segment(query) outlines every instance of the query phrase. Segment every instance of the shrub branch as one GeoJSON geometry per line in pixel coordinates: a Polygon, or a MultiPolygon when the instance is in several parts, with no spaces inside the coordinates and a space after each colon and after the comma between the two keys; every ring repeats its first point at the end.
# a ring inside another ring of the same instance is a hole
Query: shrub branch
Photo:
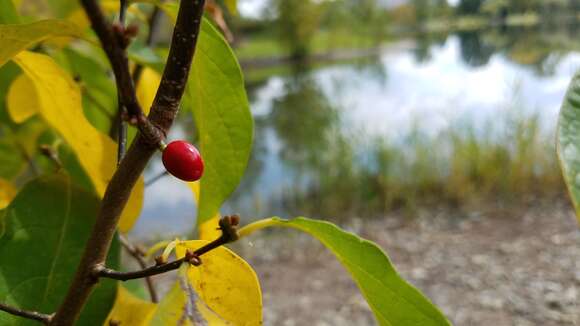
{"type": "Polygon", "coordinates": [[[191,255],[187,255],[184,257],[171,262],[158,265],[143,269],[138,271],[128,272],[122,272],[107,268],[102,265],[95,266],[94,272],[97,278],[98,277],[108,278],[123,281],[125,281],[144,278],[161,274],[178,269],[184,262],[197,266],[201,264],[201,259],[191,255]]]}
{"type": "MultiPolygon", "coordinates": [[[[143,250],[139,247],[134,245],[123,235],[119,233],[119,240],[122,245],[127,251],[138,263],[141,268],[144,269],[148,266],[145,259],[143,250]]],[[[151,277],[145,277],[145,281],[150,297],[151,301],[158,304],[159,298],[155,286],[151,277]]]]}
{"type": "Polygon", "coordinates": [[[137,115],[141,132],[131,146],[109,183],[100,206],[96,221],[87,243],[80,263],[65,298],[49,325],[72,325],[78,318],[81,311],[98,280],[94,275],[95,267],[104,263],[121,214],[128,200],[133,187],[141,175],[148,161],[156,151],[158,143],[163,140],[174,120],[184,91],[195,49],[203,12],[204,0],[181,0],[167,63],[148,119],[144,117],[136,98],[133,83],[128,69],[126,52],[114,34],[111,26],[107,22],[96,0],[80,0],[111,62],[116,79],[119,94],[130,115],[137,115]]]}
{"type": "Polygon", "coordinates": [[[103,265],[96,265],[93,272],[96,278],[104,277],[122,281],[145,278],[178,269],[184,263],[189,263],[195,266],[201,265],[200,256],[210,251],[223,245],[238,240],[237,227],[240,218],[236,215],[232,216],[226,216],[221,219],[219,223],[219,227],[222,232],[220,237],[213,241],[201,247],[194,251],[187,251],[184,257],[168,263],[161,263],[154,266],[137,271],[131,272],[122,272],[107,268],[103,265]]]}
{"type": "Polygon", "coordinates": [[[112,25],[108,23],[101,9],[95,0],[81,0],[81,3],[84,8],[91,23],[93,29],[97,35],[104,50],[110,62],[115,78],[119,100],[119,108],[126,110],[127,116],[123,118],[136,125],[149,142],[158,142],[163,139],[164,134],[147,120],[139,103],[136,96],[134,83],[130,73],[126,48],[126,43],[125,26],[118,24],[112,25]]]}
{"type": "Polygon", "coordinates": [[[0,310],[11,314],[17,316],[22,317],[28,319],[35,320],[48,325],[51,320],[53,316],[33,311],[28,311],[13,307],[6,304],[0,302],[0,310]]]}

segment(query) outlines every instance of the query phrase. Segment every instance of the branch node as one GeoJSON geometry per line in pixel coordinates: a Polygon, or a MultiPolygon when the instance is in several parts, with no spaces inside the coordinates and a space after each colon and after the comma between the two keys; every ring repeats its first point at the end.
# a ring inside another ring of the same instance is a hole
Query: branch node
{"type": "Polygon", "coordinates": [[[191,249],[187,249],[185,255],[185,260],[190,264],[194,266],[200,266],[202,262],[201,261],[200,257],[192,250],[191,249]]]}
{"type": "Polygon", "coordinates": [[[94,265],[92,270],[91,271],[91,276],[96,280],[98,280],[102,272],[106,270],[107,269],[104,264],[100,263],[94,265]]]}
{"type": "Polygon", "coordinates": [[[54,148],[49,145],[45,144],[41,144],[39,147],[40,153],[49,159],[55,166],[57,171],[62,169],[63,165],[59,157],[58,152],[54,148]]]}
{"type": "Polygon", "coordinates": [[[155,257],[155,265],[157,266],[162,265],[166,263],[166,261],[163,256],[159,256],[155,257]]]}

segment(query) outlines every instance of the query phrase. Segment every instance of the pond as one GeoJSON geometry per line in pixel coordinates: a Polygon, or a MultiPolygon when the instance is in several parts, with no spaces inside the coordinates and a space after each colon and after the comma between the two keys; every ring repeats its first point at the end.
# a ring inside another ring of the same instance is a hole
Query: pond
{"type": "MultiPolygon", "coordinates": [[[[301,213],[328,219],[352,216],[379,216],[388,210],[407,206],[433,194],[443,194],[443,198],[459,201],[481,191],[518,193],[520,188],[527,190],[539,181],[546,185],[560,186],[554,151],[554,133],[559,108],[571,77],[580,65],[580,52],[575,50],[574,28],[563,29],[548,26],[529,29],[503,30],[499,29],[444,35],[419,35],[415,39],[389,43],[377,56],[345,62],[328,63],[309,68],[289,68],[256,81],[248,81],[248,93],[256,125],[253,153],[246,176],[239,188],[222,209],[222,213],[238,213],[246,220],[275,215],[290,217],[301,213]]],[[[189,188],[171,177],[165,177],[147,187],[144,212],[133,232],[134,236],[145,235],[188,234],[195,222],[195,205],[189,188]]],[[[158,174],[163,169],[158,159],[147,172],[146,181],[158,174]]],[[[182,134],[177,127],[172,138],[182,134]]]]}

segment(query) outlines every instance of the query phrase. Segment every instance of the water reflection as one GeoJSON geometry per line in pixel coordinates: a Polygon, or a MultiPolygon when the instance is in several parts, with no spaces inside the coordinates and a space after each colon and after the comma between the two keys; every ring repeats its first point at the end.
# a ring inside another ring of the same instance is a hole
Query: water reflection
{"type": "Polygon", "coordinates": [[[495,47],[485,42],[482,38],[482,34],[476,31],[466,31],[464,32],[459,32],[457,36],[459,40],[461,51],[460,51],[463,62],[470,66],[475,68],[487,65],[491,57],[496,51],[495,47]]]}
{"type": "MultiPolygon", "coordinates": [[[[274,75],[251,87],[249,96],[256,123],[255,143],[247,174],[241,185],[222,210],[226,213],[237,212],[248,217],[307,214],[315,217],[332,218],[357,215],[379,216],[388,210],[417,205],[430,200],[460,203],[476,196],[490,196],[507,193],[517,197],[529,192],[540,193],[562,188],[555,161],[553,135],[558,110],[571,76],[580,65],[580,59],[572,28],[556,32],[552,26],[541,26],[530,29],[491,29],[481,32],[464,32],[454,35],[418,35],[414,50],[397,50],[396,45],[374,58],[308,69],[300,67],[285,75],[274,75]]],[[[189,228],[193,222],[190,217],[174,224],[189,228]]]]}
{"type": "Polygon", "coordinates": [[[393,192],[415,192],[417,196],[437,191],[454,200],[461,194],[477,190],[469,189],[479,185],[486,189],[514,191],[530,183],[524,179],[537,180],[543,178],[558,188],[559,180],[553,156],[552,136],[558,109],[570,77],[580,61],[574,52],[562,54],[563,48],[552,48],[546,53],[546,42],[551,32],[548,28],[539,34],[536,29],[503,33],[499,30],[464,32],[454,35],[418,36],[417,48],[410,52],[387,52],[376,60],[335,65],[297,73],[287,77],[274,76],[252,91],[253,105],[270,141],[258,136],[257,145],[261,147],[261,154],[254,155],[254,160],[261,160],[265,171],[269,162],[277,166],[277,173],[260,179],[253,189],[243,188],[243,193],[253,193],[253,202],[261,205],[240,205],[246,199],[238,194],[227,208],[256,216],[275,214],[293,215],[302,212],[330,218],[371,207],[371,214],[379,214],[401,202],[415,201],[413,198],[398,198],[393,192]],[[522,160],[534,160],[532,169],[526,169],[522,160]]]}

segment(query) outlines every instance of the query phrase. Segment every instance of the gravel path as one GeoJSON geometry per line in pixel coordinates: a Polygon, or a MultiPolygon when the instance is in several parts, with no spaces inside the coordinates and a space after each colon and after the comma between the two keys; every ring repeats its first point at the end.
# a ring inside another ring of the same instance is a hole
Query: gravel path
{"type": "MultiPolygon", "coordinates": [[[[455,325],[576,325],[580,323],[579,295],[580,287],[580,233],[572,210],[567,203],[552,203],[548,205],[534,204],[531,208],[515,210],[496,208],[487,212],[453,213],[446,210],[422,212],[413,220],[390,215],[381,220],[354,219],[342,226],[378,243],[386,250],[402,275],[419,288],[438,305],[455,325]]],[[[236,250],[249,261],[259,274],[264,294],[265,325],[374,325],[374,320],[366,304],[347,274],[336,260],[317,242],[293,230],[278,230],[271,232],[262,232],[236,245],[236,250]]]]}

